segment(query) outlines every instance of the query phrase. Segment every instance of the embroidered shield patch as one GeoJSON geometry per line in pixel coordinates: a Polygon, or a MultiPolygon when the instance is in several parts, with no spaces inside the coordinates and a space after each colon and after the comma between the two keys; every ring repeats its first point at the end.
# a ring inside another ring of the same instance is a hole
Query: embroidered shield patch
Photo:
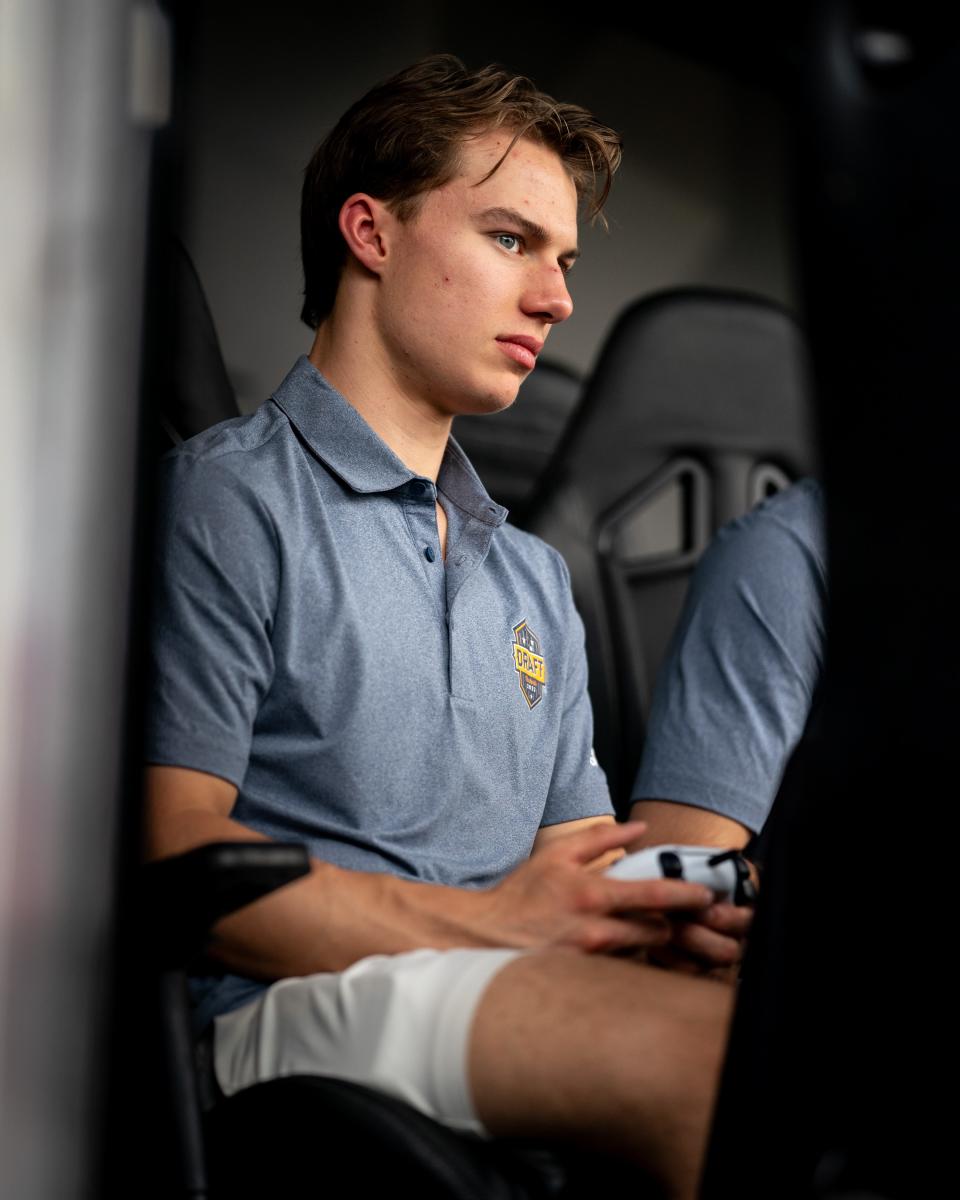
{"type": "Polygon", "coordinates": [[[542,700],[546,679],[546,664],[541,652],[541,645],[538,637],[530,628],[525,620],[513,628],[514,637],[513,652],[515,669],[518,675],[520,690],[529,708],[533,708],[542,700]]]}

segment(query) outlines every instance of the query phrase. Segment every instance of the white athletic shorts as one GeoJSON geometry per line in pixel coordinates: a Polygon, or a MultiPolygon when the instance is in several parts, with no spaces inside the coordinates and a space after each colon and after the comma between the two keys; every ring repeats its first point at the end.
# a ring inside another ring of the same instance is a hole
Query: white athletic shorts
{"type": "Polygon", "coordinates": [[[423,949],[402,954],[369,956],[342,972],[289,978],[274,983],[259,999],[214,1020],[214,1071],[226,1096],[257,1083],[294,1074],[314,1074],[358,1082],[405,1100],[420,1111],[456,1129],[486,1135],[473,1106],[467,1074],[468,1039],[477,1004],[491,977],[521,952],[508,949],[458,949],[443,951],[423,949]]]}

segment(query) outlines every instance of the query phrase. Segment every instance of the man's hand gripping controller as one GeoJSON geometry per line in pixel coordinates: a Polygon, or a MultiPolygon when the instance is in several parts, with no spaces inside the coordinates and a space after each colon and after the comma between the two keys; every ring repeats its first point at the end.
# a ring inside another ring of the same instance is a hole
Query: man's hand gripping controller
{"type": "Polygon", "coordinates": [[[685,845],[662,845],[644,849],[627,855],[613,864],[605,873],[609,877],[625,880],[653,879],[662,877],[680,879],[705,885],[714,891],[717,900],[731,902],[736,905],[752,905],[756,898],[756,890],[750,876],[749,864],[738,851],[685,845]]]}

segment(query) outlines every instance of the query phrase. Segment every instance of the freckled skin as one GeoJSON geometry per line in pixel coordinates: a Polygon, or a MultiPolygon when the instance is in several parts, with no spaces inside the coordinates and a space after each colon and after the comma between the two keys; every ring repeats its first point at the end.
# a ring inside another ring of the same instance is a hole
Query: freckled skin
{"type": "Polygon", "coordinates": [[[464,146],[461,175],[426,195],[414,219],[395,228],[390,259],[381,276],[376,312],[378,333],[406,391],[443,416],[494,411],[510,406],[529,370],[503,353],[496,339],[518,334],[545,340],[551,327],[571,315],[572,304],[558,259],[577,244],[577,201],[575,187],[558,155],[544,147],[522,138],[490,178],[481,183],[509,144],[502,136],[487,134],[471,140],[464,146]],[[546,242],[505,247],[496,234],[514,235],[521,231],[477,224],[478,215],[494,207],[522,210],[527,218],[547,230],[546,242]],[[442,279],[443,301],[438,304],[436,280],[442,279]]]}

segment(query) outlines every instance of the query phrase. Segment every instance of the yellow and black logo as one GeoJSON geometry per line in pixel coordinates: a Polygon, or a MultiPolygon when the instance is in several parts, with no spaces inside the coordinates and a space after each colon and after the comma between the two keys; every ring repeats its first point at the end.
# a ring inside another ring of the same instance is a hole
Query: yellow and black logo
{"type": "Polygon", "coordinates": [[[547,678],[546,666],[539,639],[528,626],[525,620],[513,628],[514,638],[513,650],[514,664],[518,675],[520,690],[529,708],[533,708],[542,700],[547,678]]]}

